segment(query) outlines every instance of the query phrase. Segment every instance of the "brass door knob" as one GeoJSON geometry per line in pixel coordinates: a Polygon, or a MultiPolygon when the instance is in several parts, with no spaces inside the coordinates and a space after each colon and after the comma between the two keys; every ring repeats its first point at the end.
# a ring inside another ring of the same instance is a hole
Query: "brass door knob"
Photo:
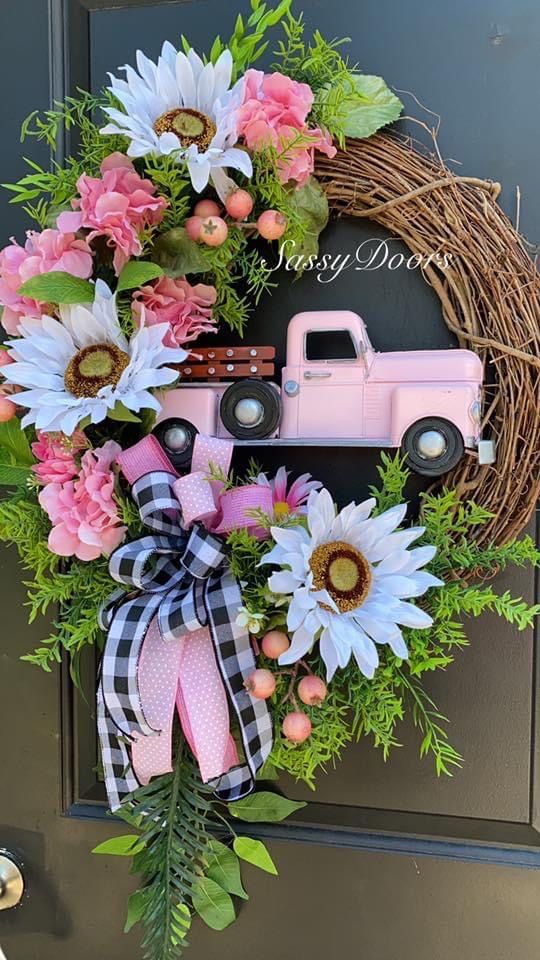
{"type": "Polygon", "coordinates": [[[11,855],[3,850],[0,854],[0,910],[5,910],[17,906],[21,900],[24,892],[24,879],[20,868],[11,855]]]}

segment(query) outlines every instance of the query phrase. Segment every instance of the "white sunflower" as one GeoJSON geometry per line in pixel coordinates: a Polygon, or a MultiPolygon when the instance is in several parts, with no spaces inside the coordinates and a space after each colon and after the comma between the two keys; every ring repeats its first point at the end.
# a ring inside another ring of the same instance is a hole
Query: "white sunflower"
{"type": "Polygon", "coordinates": [[[27,389],[17,394],[17,403],[30,409],[22,420],[22,427],[32,424],[44,432],[60,431],[69,437],[81,421],[89,417],[91,423],[100,423],[119,401],[135,414],[144,408],[160,409],[159,403],[149,391],[173,382],[179,373],[163,364],[182,362],[187,356],[186,350],[163,347],[163,338],[169,328],[169,324],[143,325],[128,341],[121,331],[114,297],[106,284],[98,280],[96,284],[96,295],[93,303],[59,307],[60,320],[47,316],[36,318],[22,318],[19,325],[20,339],[9,342],[9,354],[15,362],[4,368],[6,381],[27,389]]]}
{"type": "Polygon", "coordinates": [[[130,138],[128,156],[141,157],[148,154],[169,155],[186,162],[194,189],[198,192],[204,190],[211,176],[217,188],[225,176],[222,168],[231,168],[241,171],[247,178],[252,176],[251,159],[245,150],[236,147],[238,110],[243,101],[244,83],[243,77],[230,89],[233,62],[231,52],[224,49],[215,64],[205,64],[192,48],[187,55],[177,50],[166,40],[156,64],[139,51],[136,56],[138,72],[128,65],[122,68],[126,74],[125,81],[111,75],[110,91],[124,107],[125,113],[113,107],[104,109],[111,121],[100,131],[105,134],[119,134],[130,138]]]}
{"type": "Polygon", "coordinates": [[[263,558],[263,563],[276,564],[284,569],[269,577],[268,584],[272,593],[290,595],[287,623],[292,635],[291,647],[279,658],[279,664],[290,664],[302,658],[313,646],[317,639],[329,681],[338,667],[344,668],[353,655],[362,673],[371,679],[379,662],[376,644],[388,644],[397,657],[407,659],[408,652],[400,627],[429,628],[433,618],[407,599],[421,596],[431,587],[442,585],[442,581],[420,568],[432,559],[436,551],[434,546],[424,546],[411,550],[406,549],[425,531],[421,526],[397,530],[406,515],[406,505],[395,506],[376,517],[370,516],[376,500],[370,499],[358,505],[351,503],[338,514],[329,491],[311,491],[307,507],[307,527],[271,527],[271,534],[277,545],[263,558]]]}

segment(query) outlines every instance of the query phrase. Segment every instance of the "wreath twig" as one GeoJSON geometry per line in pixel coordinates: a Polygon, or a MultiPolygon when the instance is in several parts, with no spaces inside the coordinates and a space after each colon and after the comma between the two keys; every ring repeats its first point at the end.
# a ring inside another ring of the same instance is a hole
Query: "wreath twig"
{"type": "Polygon", "coordinates": [[[523,240],[496,201],[501,189],[499,183],[455,175],[439,157],[414,144],[410,137],[384,133],[365,140],[352,140],[332,159],[320,158],[317,173],[324,185],[333,215],[373,219],[402,240],[413,253],[427,257],[434,252],[450,255],[448,268],[443,271],[433,260],[423,267],[423,275],[440,299],[444,322],[462,345],[473,345],[485,362],[488,384],[483,428],[497,440],[497,464],[481,467],[471,455],[444,482],[491,512],[494,517],[478,530],[478,542],[506,543],[523,529],[533,514],[540,492],[540,421],[538,417],[540,374],[540,278],[525,248],[523,240]]]}

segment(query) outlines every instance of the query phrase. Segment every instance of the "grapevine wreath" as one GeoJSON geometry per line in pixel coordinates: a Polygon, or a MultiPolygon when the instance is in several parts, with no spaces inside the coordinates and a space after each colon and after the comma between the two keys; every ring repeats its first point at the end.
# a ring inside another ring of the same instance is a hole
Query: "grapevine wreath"
{"type": "Polygon", "coordinates": [[[195,914],[216,930],[233,923],[243,891],[241,861],[276,874],[270,854],[239,822],[280,821],[304,805],[285,798],[271,782],[283,771],[311,786],[350,741],[367,735],[386,756],[397,741],[397,726],[408,710],[421,734],[421,754],[433,754],[437,773],[448,774],[462,763],[423,684],[424,672],[446,667],[467,640],[463,622],[489,609],[524,630],[539,610],[492,587],[490,578],[509,564],[539,564],[540,555],[530,537],[518,538],[540,494],[538,409],[540,288],[524,244],[496,203],[499,185],[455,174],[441,161],[435,140],[425,147],[395,132],[376,132],[399,117],[403,105],[380,78],[364,75],[341,56],[342,42],[308,37],[287,0],[274,7],[252,0],[250,16],[237,18],[232,37],[200,57],[184,37],[178,50],[166,40],[155,63],[140,52],[99,97],[84,92],[23,123],[23,134],[54,146],[60,127],[75,131],[78,151],[48,171],[31,162],[28,174],[8,188],[37,225],[21,246],[14,238],[0,253],[0,298],[6,341],[1,352],[0,481],[9,494],[0,503],[0,538],[17,547],[28,583],[30,618],[58,610],[50,637],[25,659],[47,670],[67,655],[76,684],[82,650],[93,644],[101,651],[96,714],[102,770],[111,810],[130,824],[130,832],[102,843],[95,853],[132,856],[141,884],[129,901],[126,931],[140,921],[144,956],[156,960],[181,954],[195,914]],[[375,219],[409,247],[441,302],[442,314],[462,350],[380,355],[371,350],[361,317],[347,311],[296,315],[288,326],[292,357],[317,325],[351,335],[368,377],[384,362],[414,391],[394,405],[412,420],[393,456],[382,454],[378,483],[366,501],[340,506],[315,477],[292,477],[284,465],[272,477],[253,459],[242,474],[230,470],[234,442],[319,442],[316,424],[301,434],[294,366],[288,356],[282,389],[272,381],[274,348],[249,348],[240,341],[258,303],[273,287],[272,256],[288,244],[300,271],[318,262],[318,238],[330,215],[375,219]],[[410,466],[438,479],[421,498],[420,519],[410,518],[404,496],[410,466]],[[448,377],[455,382],[427,422],[411,415],[448,377]],[[266,48],[271,28],[283,30],[269,71],[253,66],[266,48]],[[215,346],[220,326],[237,334],[236,346],[215,346]],[[455,424],[442,415],[456,407],[455,424]]]}

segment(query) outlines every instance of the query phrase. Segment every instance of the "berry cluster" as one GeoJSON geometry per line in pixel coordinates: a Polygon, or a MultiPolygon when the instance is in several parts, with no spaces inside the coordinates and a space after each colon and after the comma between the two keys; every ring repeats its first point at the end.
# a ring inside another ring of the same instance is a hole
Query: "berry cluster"
{"type": "MultiPolygon", "coordinates": [[[[294,709],[285,715],[282,725],[282,732],[285,738],[293,743],[302,743],[311,736],[312,726],[310,718],[303,710],[299,709],[294,692],[299,665],[307,672],[297,683],[296,692],[301,702],[310,707],[321,706],[327,695],[327,688],[323,680],[313,674],[303,660],[290,671],[291,683],[284,702],[289,700],[293,705],[294,709]]],[[[276,675],[268,668],[257,668],[248,677],[245,685],[250,694],[257,699],[268,699],[274,694],[276,687],[276,675]]],[[[288,636],[283,632],[276,630],[271,630],[262,638],[261,651],[267,659],[275,661],[288,650],[290,643],[288,636]]]]}
{"type": "MultiPolygon", "coordinates": [[[[237,189],[229,194],[225,202],[225,212],[234,222],[270,241],[281,239],[287,227],[287,221],[284,215],[276,210],[267,210],[261,213],[256,222],[250,223],[246,222],[253,209],[254,200],[246,190],[237,189]]],[[[193,241],[215,247],[221,246],[227,238],[229,229],[226,219],[221,215],[223,211],[217,202],[211,199],[202,199],[195,205],[192,215],[185,222],[186,233],[193,241]]]]}

